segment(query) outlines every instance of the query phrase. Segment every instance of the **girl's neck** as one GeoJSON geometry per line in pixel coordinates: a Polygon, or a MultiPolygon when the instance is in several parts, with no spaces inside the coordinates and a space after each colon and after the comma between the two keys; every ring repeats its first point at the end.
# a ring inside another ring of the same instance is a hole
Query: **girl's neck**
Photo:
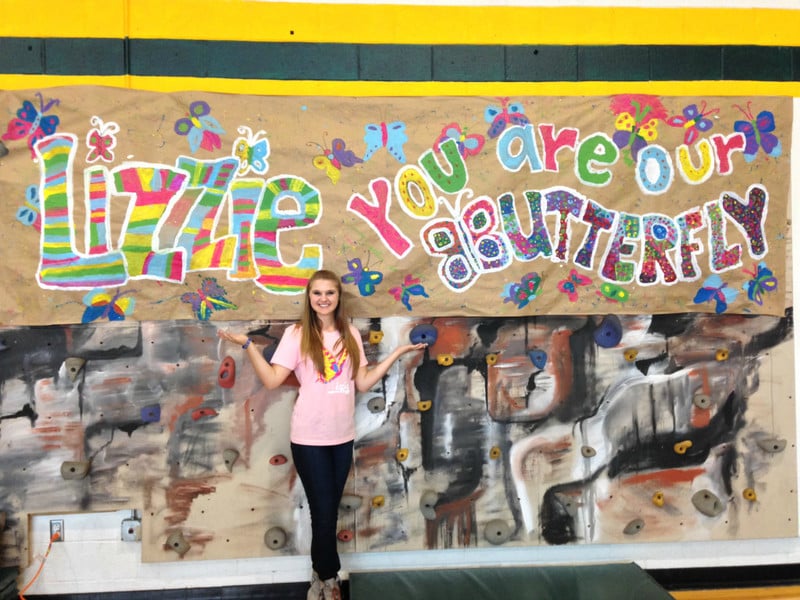
{"type": "Polygon", "coordinates": [[[320,327],[320,332],[328,332],[337,331],[336,324],[334,319],[331,315],[327,315],[324,317],[317,315],[317,319],[320,327]]]}

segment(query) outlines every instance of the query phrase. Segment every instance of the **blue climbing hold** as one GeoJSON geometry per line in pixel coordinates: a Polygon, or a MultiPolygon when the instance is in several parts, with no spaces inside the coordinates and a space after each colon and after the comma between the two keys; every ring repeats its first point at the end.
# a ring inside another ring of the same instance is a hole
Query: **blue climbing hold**
{"type": "Polygon", "coordinates": [[[544,350],[538,349],[534,349],[529,351],[528,350],[528,355],[533,365],[539,369],[543,369],[545,367],[547,360],[547,354],[544,350]]]}
{"type": "Polygon", "coordinates": [[[412,344],[424,343],[431,347],[436,342],[438,335],[437,329],[433,325],[427,324],[421,324],[414,327],[409,334],[410,340],[412,344]]]}
{"type": "Polygon", "coordinates": [[[141,420],[145,423],[156,423],[160,421],[161,413],[161,409],[159,404],[153,404],[142,407],[140,410],[140,414],[141,420]]]}
{"type": "Polygon", "coordinates": [[[262,355],[267,362],[270,363],[272,359],[277,348],[277,342],[272,344],[264,347],[262,351],[262,355]]]}
{"type": "Polygon", "coordinates": [[[622,325],[618,316],[612,314],[604,317],[599,327],[594,332],[594,339],[597,345],[604,348],[611,348],[616,346],[620,343],[622,336],[622,325]]]}

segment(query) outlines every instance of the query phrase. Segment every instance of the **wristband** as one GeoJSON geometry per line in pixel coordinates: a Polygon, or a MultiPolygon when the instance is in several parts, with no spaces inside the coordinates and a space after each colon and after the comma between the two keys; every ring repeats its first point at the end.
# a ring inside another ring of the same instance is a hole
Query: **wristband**
{"type": "Polygon", "coordinates": [[[246,342],[242,346],[242,348],[246,350],[250,345],[252,343],[252,339],[250,338],[248,338],[246,342]]]}

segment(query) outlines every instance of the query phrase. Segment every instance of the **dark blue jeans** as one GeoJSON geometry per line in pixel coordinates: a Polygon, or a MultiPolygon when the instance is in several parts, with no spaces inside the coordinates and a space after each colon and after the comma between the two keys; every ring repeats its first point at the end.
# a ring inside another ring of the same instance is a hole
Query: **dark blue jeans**
{"type": "Polygon", "coordinates": [[[291,448],[294,464],[304,488],[310,510],[312,530],[311,552],[312,566],[322,581],[336,576],[341,567],[337,545],[337,526],[339,505],[353,460],[353,440],[336,446],[309,446],[291,443],[291,448]]]}

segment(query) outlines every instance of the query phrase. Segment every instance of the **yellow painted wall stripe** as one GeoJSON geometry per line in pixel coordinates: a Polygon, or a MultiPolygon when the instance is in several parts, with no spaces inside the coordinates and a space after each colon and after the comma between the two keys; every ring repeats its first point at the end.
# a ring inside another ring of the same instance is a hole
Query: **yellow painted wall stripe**
{"type": "Polygon", "coordinates": [[[69,10],[54,10],[51,2],[32,3],[15,0],[0,0],[0,36],[63,37],[126,37],[152,39],[188,39],[258,41],[417,44],[558,44],[580,45],[637,44],[647,45],[676,44],[800,46],[800,9],[588,7],[450,6],[280,3],[239,0],[85,0],[69,3],[69,10]]]}
{"type": "Polygon", "coordinates": [[[117,87],[162,92],[197,91],[232,94],[314,96],[404,96],[408,97],[431,96],[561,95],[566,96],[593,95],[608,95],[624,93],[645,93],[658,95],[781,96],[800,96],[800,82],[734,81],[564,82],[387,82],[361,81],[309,81],[171,77],[7,75],[0,74],[0,89],[9,90],[43,89],[52,87],[89,85],[117,87]]]}

